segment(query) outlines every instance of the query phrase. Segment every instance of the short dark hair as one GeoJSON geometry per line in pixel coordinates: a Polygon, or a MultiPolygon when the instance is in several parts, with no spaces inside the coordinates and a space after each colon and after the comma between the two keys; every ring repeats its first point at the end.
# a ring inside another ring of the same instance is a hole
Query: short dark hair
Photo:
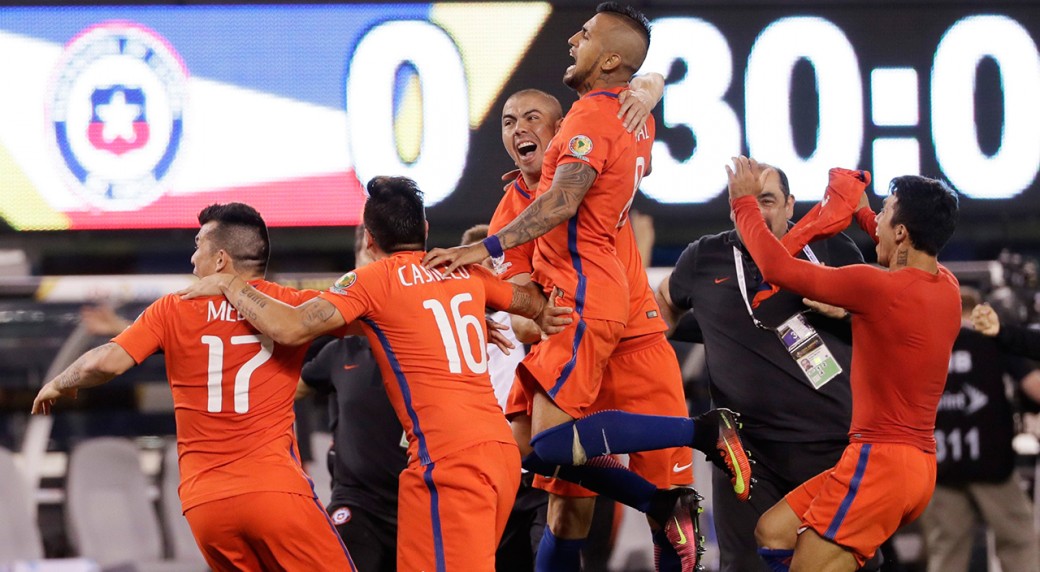
{"type": "Polygon", "coordinates": [[[476,243],[481,241],[488,237],[489,231],[489,224],[477,224],[464,231],[461,240],[461,245],[464,246],[476,243]]]}
{"type": "Polygon", "coordinates": [[[643,14],[629,5],[621,4],[617,2],[609,1],[600,3],[596,9],[596,13],[613,13],[628,19],[636,30],[640,30],[647,44],[648,49],[651,37],[651,26],[647,17],[643,14]]]}
{"type": "Polygon", "coordinates": [[[892,225],[902,224],[907,228],[911,243],[915,248],[933,256],[937,255],[945,245],[954,232],[958,217],[959,201],[955,192],[944,181],[913,175],[895,177],[890,183],[889,190],[898,200],[892,219],[892,225]]]}
{"type": "Polygon", "coordinates": [[[354,246],[354,253],[356,258],[364,250],[365,244],[364,236],[365,234],[365,228],[363,224],[360,224],[355,227],[354,246]]]}
{"type": "Polygon", "coordinates": [[[785,199],[791,195],[788,177],[784,171],[780,168],[770,164],[760,162],[759,164],[763,169],[768,168],[774,169],[778,173],[780,187],[785,199]]]}
{"type": "Polygon", "coordinates": [[[368,198],[364,208],[363,222],[376,245],[383,251],[389,253],[406,250],[425,250],[426,234],[426,220],[422,192],[413,180],[405,177],[378,176],[370,180],[367,185],[368,198]]]}
{"type": "Polygon", "coordinates": [[[531,88],[527,88],[518,91],[512,94],[507,98],[507,102],[519,97],[533,95],[541,98],[547,102],[550,107],[544,111],[552,114],[554,120],[558,120],[564,116],[562,106],[556,97],[542,90],[531,88]]]}
{"type": "Polygon", "coordinates": [[[249,268],[260,274],[266,273],[270,255],[270,241],[266,223],[258,211],[250,205],[235,202],[224,204],[213,204],[200,211],[198,218],[200,226],[212,222],[217,223],[209,236],[217,248],[222,249],[231,257],[236,267],[249,268]]]}

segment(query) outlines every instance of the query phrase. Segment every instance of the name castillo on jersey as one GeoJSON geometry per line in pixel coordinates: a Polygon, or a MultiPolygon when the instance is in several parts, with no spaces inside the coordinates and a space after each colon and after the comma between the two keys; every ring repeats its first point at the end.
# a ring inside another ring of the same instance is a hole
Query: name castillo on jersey
{"type": "MultiPolygon", "coordinates": [[[[448,280],[469,279],[471,275],[465,267],[460,267],[449,273],[443,273],[436,269],[429,269],[417,264],[402,265],[397,270],[397,275],[401,284],[407,287],[448,280]]],[[[357,273],[353,271],[346,274],[336,281],[330,289],[332,293],[343,294],[357,281],[357,273]]]]}
{"type": "Polygon", "coordinates": [[[112,211],[137,209],[156,200],[164,191],[163,181],[170,173],[180,147],[183,131],[183,114],[187,96],[187,72],[180,57],[165,39],[143,25],[122,21],[100,23],[82,32],[68,44],[56,69],[49,100],[49,118],[58,155],[72,190],[96,208],[112,211]]]}

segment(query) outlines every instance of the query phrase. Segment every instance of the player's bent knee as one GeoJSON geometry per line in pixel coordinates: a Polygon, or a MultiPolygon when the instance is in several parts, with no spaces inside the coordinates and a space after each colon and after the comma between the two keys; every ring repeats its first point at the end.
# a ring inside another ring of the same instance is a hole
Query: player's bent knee
{"type": "Polygon", "coordinates": [[[782,500],[764,513],[759,519],[755,529],[756,544],[760,547],[778,549],[793,549],[797,543],[798,529],[802,522],[786,502],[782,500]]]}

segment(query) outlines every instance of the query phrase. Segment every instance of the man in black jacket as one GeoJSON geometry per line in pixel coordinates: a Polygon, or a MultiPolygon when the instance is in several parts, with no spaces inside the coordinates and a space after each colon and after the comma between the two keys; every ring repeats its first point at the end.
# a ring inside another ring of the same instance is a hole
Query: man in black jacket
{"type": "MultiPolygon", "coordinates": [[[[810,309],[800,296],[781,290],[752,309],[756,292],[769,290],[735,230],[700,238],[685,249],[672,273],[657,288],[658,301],[665,318],[673,328],[684,312],[691,309],[701,332],[699,339],[687,340],[704,343],[713,405],[741,412],[743,443],[755,461],[755,489],[748,503],[737,502],[729,490],[729,477],[716,468],[713,473],[713,518],[718,538],[722,572],[768,570],[758,555],[754,532],[758,517],[796,486],[835,464],[847,444],[851,413],[851,397],[848,374],[851,360],[851,333],[843,310],[815,304],[810,309]],[[801,328],[803,312],[806,326],[814,329],[824,350],[814,354],[827,367],[803,367],[805,344],[788,350],[781,336],[793,326],[801,328]],[[814,309],[831,313],[835,318],[809,310],[814,309]]],[[[795,202],[783,172],[778,169],[768,179],[758,202],[769,227],[779,239],[788,232],[795,202]]],[[[807,245],[799,256],[833,267],[864,262],[861,252],[849,237],[842,234],[807,245]]]]}

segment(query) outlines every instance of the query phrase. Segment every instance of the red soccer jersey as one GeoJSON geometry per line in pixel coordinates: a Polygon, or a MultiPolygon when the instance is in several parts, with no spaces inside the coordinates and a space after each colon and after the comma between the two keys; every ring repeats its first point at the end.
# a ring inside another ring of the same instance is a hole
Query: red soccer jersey
{"type": "MultiPolygon", "coordinates": [[[[627,223],[618,231],[616,241],[616,252],[626,271],[629,292],[630,314],[622,338],[630,338],[645,334],[667,331],[667,325],[660,316],[660,311],[653,292],[650,288],[631,224],[627,223]]],[[[493,216],[489,228],[489,234],[494,234],[508,224],[534,200],[522,177],[518,176],[508,187],[493,216]]],[[[501,259],[494,259],[497,276],[507,280],[521,273],[531,273],[534,242],[529,242],[506,251],[501,259]]]]}
{"type": "Polygon", "coordinates": [[[640,181],[650,165],[650,152],[654,135],[654,124],[651,118],[639,133],[627,133],[617,115],[619,110],[618,93],[626,88],[589,92],[574,104],[564,119],[560,129],[547,148],[538,193],[548,190],[559,165],[583,161],[596,171],[597,177],[573,217],[536,240],[533,279],[546,288],[560,287],[565,295],[560,305],[571,305],[583,317],[627,323],[629,313],[629,291],[625,269],[618,257],[615,243],[618,228],[622,225],[640,181]]]}
{"type": "Polygon", "coordinates": [[[444,456],[483,442],[514,443],[511,431],[496,400],[487,370],[485,307],[506,310],[512,302],[513,287],[478,265],[462,267],[447,275],[422,267],[423,251],[399,252],[347,274],[320,297],[333,303],[347,322],[360,320],[380,366],[387,392],[409,440],[409,459],[426,465],[444,456]]]}
{"type": "Polygon", "coordinates": [[[668,327],[661,316],[654,292],[650,289],[647,276],[631,224],[627,222],[618,232],[616,240],[616,248],[620,259],[625,268],[629,291],[629,317],[622,338],[631,338],[647,334],[667,331],[668,327]]]}
{"type": "Polygon", "coordinates": [[[852,314],[853,353],[850,376],[853,398],[853,409],[850,435],[851,441],[910,444],[928,452],[935,452],[934,428],[937,409],[945,384],[953,343],[960,329],[961,311],[958,280],[941,264],[936,275],[914,268],[887,271],[864,264],[832,268],[791,257],[765,226],[755,197],[749,195],[733,202],[737,227],[764,278],[771,283],[809,298],[848,309],[852,314]]]}
{"type": "MultiPolygon", "coordinates": [[[[307,346],[293,347],[278,345],[255,330],[223,296],[184,301],[175,295],[167,295],[150,305],[132,325],[113,339],[139,363],[159,349],[165,352],[167,374],[172,390],[176,421],[181,482],[179,492],[184,511],[205,502],[251,492],[287,492],[313,496],[311,486],[299,463],[293,428],[293,399],[307,346]]],[[[259,291],[295,306],[318,295],[316,291],[298,291],[261,280],[250,281],[259,291]]]]}
{"type": "MultiPolygon", "coordinates": [[[[493,235],[514,220],[533,200],[532,192],[528,188],[521,174],[516,179],[506,187],[504,194],[493,215],[489,225],[488,234],[493,235]]],[[[496,274],[503,279],[508,280],[520,274],[532,272],[532,261],[534,249],[534,240],[505,251],[502,257],[492,258],[496,274]]]]}

